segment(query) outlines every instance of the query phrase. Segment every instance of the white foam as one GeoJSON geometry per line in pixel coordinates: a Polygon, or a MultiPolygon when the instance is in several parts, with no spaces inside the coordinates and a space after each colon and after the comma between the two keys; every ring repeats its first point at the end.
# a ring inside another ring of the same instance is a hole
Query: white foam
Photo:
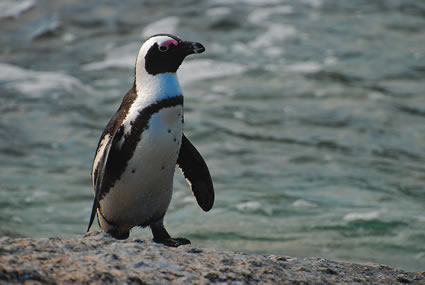
{"type": "Polygon", "coordinates": [[[322,0],[303,0],[301,1],[309,5],[314,8],[320,8],[323,4],[322,0]]]}
{"type": "Polygon", "coordinates": [[[237,41],[232,44],[232,51],[236,54],[240,54],[246,56],[255,56],[257,52],[255,49],[247,48],[246,44],[242,42],[237,41]]]}
{"type": "Polygon", "coordinates": [[[84,85],[76,78],[58,71],[53,72],[37,71],[26,69],[13,65],[5,63],[0,63],[0,81],[4,81],[7,82],[7,86],[11,87],[19,91],[32,97],[42,97],[46,91],[57,89],[63,89],[70,92],[74,88],[79,88],[84,89],[88,92],[93,92],[90,87],[84,85]]]}
{"type": "Polygon", "coordinates": [[[206,11],[206,15],[209,17],[222,17],[230,14],[231,13],[231,9],[227,7],[218,7],[214,8],[211,8],[206,11]]]}
{"type": "Polygon", "coordinates": [[[60,26],[60,22],[55,15],[44,21],[42,22],[35,27],[30,36],[31,40],[42,36],[47,34],[51,32],[57,31],[60,26]]]}
{"type": "Polygon", "coordinates": [[[66,33],[64,34],[63,34],[62,38],[65,42],[70,43],[72,42],[76,39],[76,35],[72,33],[66,33]]]}
{"type": "Polygon", "coordinates": [[[288,38],[293,36],[296,34],[296,30],[293,26],[282,24],[271,24],[268,28],[268,30],[261,34],[255,39],[249,45],[254,48],[272,47],[275,43],[283,41],[288,38]]]}
{"type": "Polygon", "coordinates": [[[135,58],[134,54],[133,56],[122,54],[121,56],[117,57],[108,58],[103,61],[90,63],[90,64],[83,65],[82,70],[89,71],[101,70],[113,68],[128,69],[134,68],[135,62],[135,58]]]}
{"type": "Polygon", "coordinates": [[[425,216],[418,216],[417,219],[420,223],[421,222],[425,223],[425,216]]]}
{"type": "Polygon", "coordinates": [[[235,91],[233,89],[229,88],[229,86],[214,84],[211,88],[211,90],[215,93],[223,94],[227,96],[233,96],[235,95],[235,91]]]}
{"type": "Polygon", "coordinates": [[[338,58],[337,58],[334,56],[330,55],[326,57],[324,61],[324,64],[328,66],[333,65],[337,63],[338,63],[338,58]]]}
{"type": "Polygon", "coordinates": [[[290,14],[293,12],[293,8],[290,6],[278,6],[276,7],[258,8],[253,11],[248,17],[248,22],[252,23],[253,24],[260,24],[265,21],[271,16],[275,14],[286,15],[286,14],[290,14]]]}
{"type": "Polygon", "coordinates": [[[233,112],[233,117],[237,119],[243,120],[247,117],[246,116],[242,111],[237,111],[233,112]]]}
{"type": "Polygon", "coordinates": [[[270,57],[277,57],[281,56],[284,51],[282,48],[282,47],[275,46],[273,47],[268,47],[268,48],[264,50],[264,54],[270,57]]]}
{"type": "MultiPolygon", "coordinates": [[[[247,5],[258,6],[273,5],[280,4],[281,0],[236,0],[231,2],[233,4],[245,4],[247,5]]],[[[228,5],[230,2],[228,0],[213,0],[212,3],[213,4],[219,4],[228,5]]]]}
{"type": "Polygon", "coordinates": [[[185,196],[187,197],[184,197],[181,201],[184,203],[193,203],[193,197],[189,196],[185,196]]]}
{"type": "Polygon", "coordinates": [[[150,24],[146,26],[142,33],[142,38],[147,38],[155,34],[162,33],[175,34],[178,25],[180,21],[178,17],[176,16],[171,16],[159,20],[150,24]]]}
{"type": "Polygon", "coordinates": [[[287,71],[301,73],[312,73],[320,71],[322,68],[322,67],[319,63],[315,62],[300,62],[290,65],[286,66],[285,68],[287,71]]]}
{"type": "Polygon", "coordinates": [[[190,60],[183,63],[178,72],[180,81],[182,85],[199,80],[217,78],[236,75],[241,74],[247,71],[248,67],[244,65],[236,63],[215,61],[210,59],[201,59],[197,60],[190,60]]]}
{"type": "Polygon", "coordinates": [[[314,203],[304,200],[301,199],[299,200],[294,201],[292,205],[295,207],[304,208],[312,207],[316,207],[316,203],[315,205],[314,203]]]}
{"type": "Polygon", "coordinates": [[[0,3],[0,19],[5,18],[12,17],[16,18],[23,13],[28,10],[35,6],[36,2],[36,0],[15,1],[10,1],[2,0],[0,3]]]}
{"type": "Polygon", "coordinates": [[[261,208],[262,208],[262,204],[260,202],[256,201],[246,201],[248,202],[243,202],[236,205],[236,208],[241,211],[252,211],[257,210],[261,208]]]}
{"type": "Polygon", "coordinates": [[[50,193],[46,191],[35,190],[30,192],[32,193],[23,200],[27,203],[31,203],[38,200],[45,200],[45,197],[48,197],[50,193]]]}
{"type": "Polygon", "coordinates": [[[83,65],[82,70],[89,71],[102,70],[112,68],[127,69],[131,70],[134,69],[136,60],[137,53],[140,48],[140,43],[135,42],[126,45],[112,48],[106,51],[105,59],[103,61],[95,62],[83,65]]]}
{"type": "Polygon", "coordinates": [[[370,211],[372,212],[356,213],[349,213],[345,215],[343,219],[346,221],[359,221],[357,220],[364,221],[368,221],[377,219],[381,214],[383,212],[379,211],[370,211]]]}
{"type": "Polygon", "coordinates": [[[386,99],[386,95],[380,92],[376,91],[372,91],[367,94],[367,98],[372,100],[377,101],[386,99]]]}

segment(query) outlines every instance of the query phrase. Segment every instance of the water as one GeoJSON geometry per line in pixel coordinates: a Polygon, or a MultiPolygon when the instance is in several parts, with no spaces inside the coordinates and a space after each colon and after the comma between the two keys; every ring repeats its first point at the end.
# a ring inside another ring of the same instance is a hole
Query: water
{"type": "MultiPolygon", "coordinates": [[[[21,237],[73,236],[84,233],[88,222],[93,195],[90,182],[91,165],[99,135],[133,81],[133,67],[138,48],[145,37],[158,32],[172,32],[188,40],[199,41],[206,46],[208,52],[187,59],[178,73],[185,95],[185,132],[204,156],[210,168],[216,188],[216,200],[214,210],[204,214],[198,207],[181,175],[177,174],[173,201],[166,218],[166,226],[173,235],[188,237],[195,245],[262,253],[301,256],[319,256],[338,260],[381,263],[413,271],[425,271],[425,3],[411,0],[371,1],[306,0],[228,1],[214,0],[170,2],[160,1],[3,0],[0,4],[0,230],[3,234],[21,237]]],[[[147,239],[152,237],[148,230],[135,230],[132,235],[147,239]]]]}

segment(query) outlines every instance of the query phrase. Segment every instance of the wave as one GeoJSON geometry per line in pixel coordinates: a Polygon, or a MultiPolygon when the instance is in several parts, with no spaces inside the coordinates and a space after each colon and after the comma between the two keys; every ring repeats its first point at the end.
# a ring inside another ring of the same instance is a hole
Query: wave
{"type": "Polygon", "coordinates": [[[2,0],[2,2],[0,2],[0,19],[9,18],[17,18],[22,14],[31,9],[36,5],[36,0],[28,0],[22,1],[20,2],[15,0],[13,1],[2,0]]]}
{"type": "Polygon", "coordinates": [[[52,72],[48,71],[37,71],[26,69],[10,64],[0,62],[0,81],[5,82],[7,86],[17,90],[22,93],[34,98],[43,97],[47,91],[58,89],[64,90],[70,92],[77,88],[81,89],[89,93],[93,92],[92,88],[83,84],[81,81],[76,78],[59,71],[52,72]]]}

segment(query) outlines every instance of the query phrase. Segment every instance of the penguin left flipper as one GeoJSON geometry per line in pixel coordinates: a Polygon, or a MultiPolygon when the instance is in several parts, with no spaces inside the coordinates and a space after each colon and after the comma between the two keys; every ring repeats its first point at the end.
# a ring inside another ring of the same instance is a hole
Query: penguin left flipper
{"type": "Polygon", "coordinates": [[[113,148],[122,137],[124,133],[124,128],[122,125],[115,133],[113,137],[108,141],[103,152],[100,163],[99,172],[95,178],[95,197],[93,203],[90,219],[87,231],[89,230],[94,220],[97,210],[99,206],[99,201],[103,191],[105,190],[103,186],[104,186],[104,181],[107,163],[108,163],[108,158],[110,154],[113,150],[113,148]]]}
{"type": "Polygon", "coordinates": [[[199,206],[205,211],[208,211],[212,208],[215,198],[213,185],[209,170],[202,156],[184,134],[182,136],[182,142],[178,157],[177,164],[181,170],[185,178],[188,182],[199,206]]]}

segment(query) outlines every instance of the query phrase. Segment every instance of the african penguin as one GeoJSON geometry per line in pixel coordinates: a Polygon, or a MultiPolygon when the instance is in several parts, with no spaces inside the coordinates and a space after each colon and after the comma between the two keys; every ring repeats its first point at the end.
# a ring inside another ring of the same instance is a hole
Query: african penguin
{"type": "Polygon", "coordinates": [[[176,74],[178,68],[187,55],[205,52],[205,48],[199,43],[184,41],[175,36],[167,34],[157,34],[149,38],[142,44],[136,60],[134,85],[124,97],[120,106],[107,125],[100,138],[92,167],[92,179],[95,195],[88,230],[89,230],[97,213],[100,230],[106,232],[118,239],[128,238],[130,230],[136,226],[151,227],[154,242],[176,247],[191,243],[187,238],[171,238],[163,224],[163,219],[171,201],[174,175],[176,163],[182,171],[200,207],[205,211],[210,211],[214,202],[214,191],[211,177],[207,166],[201,155],[183,133],[183,95],[176,74]]]}

